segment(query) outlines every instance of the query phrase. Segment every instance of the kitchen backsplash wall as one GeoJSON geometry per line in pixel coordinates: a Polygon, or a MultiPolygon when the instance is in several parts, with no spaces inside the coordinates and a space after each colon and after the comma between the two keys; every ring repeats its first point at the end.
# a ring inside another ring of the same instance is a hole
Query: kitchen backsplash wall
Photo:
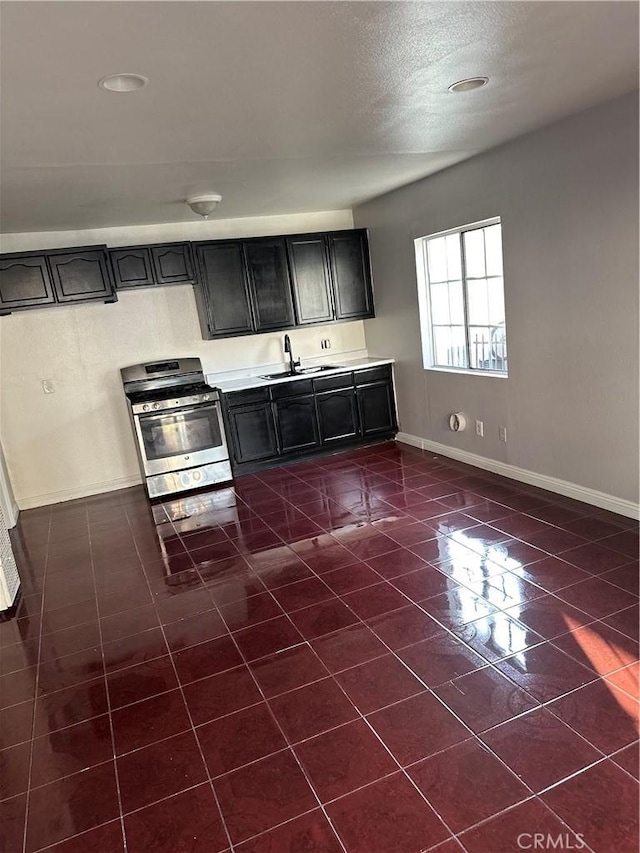
{"type": "MultiPolygon", "coordinates": [[[[140,482],[139,468],[118,369],[129,364],[175,356],[200,356],[206,374],[284,361],[281,332],[208,342],[202,339],[197,318],[193,288],[186,285],[119,293],[119,302],[18,312],[0,319],[0,430],[15,498],[20,508],[42,505],[140,482]],[[44,394],[42,380],[52,380],[55,393],[44,394]]],[[[78,232],[3,235],[2,252],[87,244],[130,245],[156,241],[251,236],[353,228],[350,210],[287,216],[279,216],[78,232]]],[[[337,363],[341,354],[366,350],[363,321],[290,330],[295,358],[324,357],[337,363]],[[332,348],[327,353],[319,347],[322,338],[330,338],[332,348]]]]}

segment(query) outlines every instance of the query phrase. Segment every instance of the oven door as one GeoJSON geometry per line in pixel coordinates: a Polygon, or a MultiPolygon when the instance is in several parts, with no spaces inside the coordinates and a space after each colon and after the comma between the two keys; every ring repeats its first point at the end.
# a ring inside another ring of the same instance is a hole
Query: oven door
{"type": "Polygon", "coordinates": [[[229,456],[220,406],[220,402],[182,408],[160,413],[137,414],[133,417],[142,463],[147,476],[185,469],[215,462],[228,460],[229,456]]]}

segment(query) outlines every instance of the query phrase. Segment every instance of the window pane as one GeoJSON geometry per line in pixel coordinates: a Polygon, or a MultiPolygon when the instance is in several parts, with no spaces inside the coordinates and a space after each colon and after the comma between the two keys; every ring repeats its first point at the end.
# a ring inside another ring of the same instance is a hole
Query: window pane
{"type": "Polygon", "coordinates": [[[445,238],[446,242],[447,264],[447,276],[449,281],[458,280],[462,278],[461,265],[461,257],[460,238],[458,233],[449,235],[445,238]]]}
{"type": "Polygon", "coordinates": [[[464,309],[462,281],[450,281],[449,288],[450,322],[457,325],[464,325],[464,309]]]}
{"type": "Polygon", "coordinates": [[[467,285],[468,307],[468,321],[470,325],[475,325],[482,326],[489,325],[489,304],[486,279],[468,281],[467,285]]]}
{"type": "Polygon", "coordinates": [[[426,237],[416,240],[419,281],[425,283],[427,292],[421,291],[420,307],[422,313],[427,301],[429,321],[421,313],[425,365],[458,368],[471,368],[478,371],[507,372],[506,328],[502,252],[501,223],[488,225],[470,225],[440,236],[426,237]]]}
{"type": "Polygon", "coordinates": [[[427,241],[429,279],[431,283],[436,282],[447,281],[447,267],[446,238],[439,238],[431,239],[427,241]]]}
{"type": "Polygon", "coordinates": [[[491,362],[491,336],[489,326],[469,326],[469,333],[470,351],[471,367],[481,369],[494,369],[490,366],[491,362]]]}
{"type": "Polygon", "coordinates": [[[483,229],[485,236],[486,262],[488,276],[499,276],[503,275],[502,255],[501,228],[500,223],[483,229]]]}
{"type": "Polygon", "coordinates": [[[504,321],[496,325],[491,328],[491,357],[492,365],[491,369],[507,371],[507,352],[506,329],[504,321]]]}
{"type": "Polygon", "coordinates": [[[439,283],[430,285],[431,303],[431,315],[432,323],[436,325],[448,325],[451,321],[449,314],[448,283],[439,283]]]}
{"type": "Polygon", "coordinates": [[[434,327],[433,331],[434,337],[434,349],[435,363],[440,366],[461,367],[466,367],[466,351],[464,335],[464,328],[460,327],[434,327]]]}
{"type": "Polygon", "coordinates": [[[486,276],[485,269],[484,244],[483,229],[477,229],[463,233],[464,243],[466,274],[467,277],[482,277],[486,276]]]}
{"type": "Polygon", "coordinates": [[[504,323],[505,318],[504,297],[503,282],[502,278],[492,278],[488,280],[489,302],[489,307],[490,321],[491,325],[495,325],[499,323],[504,323]]]}

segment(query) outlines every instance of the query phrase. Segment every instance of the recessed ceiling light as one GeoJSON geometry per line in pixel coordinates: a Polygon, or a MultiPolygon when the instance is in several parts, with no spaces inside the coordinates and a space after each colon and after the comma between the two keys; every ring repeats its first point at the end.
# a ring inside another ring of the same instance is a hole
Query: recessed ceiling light
{"type": "Polygon", "coordinates": [[[447,91],[456,93],[469,91],[483,87],[488,83],[489,77],[473,77],[461,80],[449,86],[447,91]]]}
{"type": "Polygon", "coordinates": [[[110,91],[122,93],[135,91],[145,86],[148,82],[148,78],[138,74],[132,73],[118,73],[107,75],[98,82],[100,88],[110,91]]]}

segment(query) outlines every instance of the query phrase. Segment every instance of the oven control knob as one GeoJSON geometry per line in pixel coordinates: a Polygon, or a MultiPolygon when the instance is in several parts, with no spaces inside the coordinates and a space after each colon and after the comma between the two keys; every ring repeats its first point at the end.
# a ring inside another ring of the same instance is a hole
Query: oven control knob
{"type": "Polygon", "coordinates": [[[156,410],[160,408],[160,404],[161,403],[157,402],[153,404],[153,409],[156,410]]]}
{"type": "Polygon", "coordinates": [[[184,458],[185,460],[189,460],[190,456],[189,455],[185,455],[184,458]]]}
{"type": "Polygon", "coordinates": [[[144,412],[145,411],[147,411],[151,408],[150,407],[148,404],[144,404],[142,408],[144,412]]]}
{"type": "Polygon", "coordinates": [[[210,399],[210,395],[208,394],[204,394],[202,398],[203,401],[207,401],[210,399]]]}

